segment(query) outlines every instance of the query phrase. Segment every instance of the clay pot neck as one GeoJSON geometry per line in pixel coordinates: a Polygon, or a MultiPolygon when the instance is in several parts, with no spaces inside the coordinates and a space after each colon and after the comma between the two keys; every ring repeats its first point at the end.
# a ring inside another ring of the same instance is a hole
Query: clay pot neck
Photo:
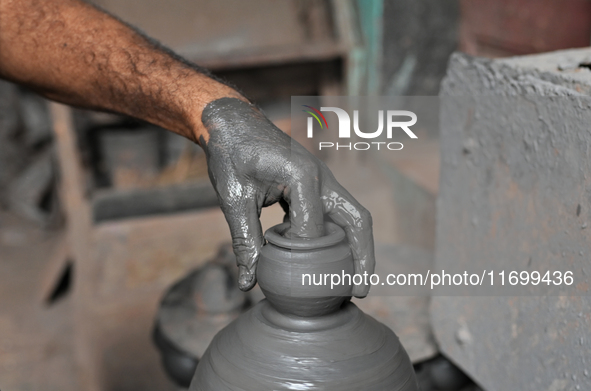
{"type": "Polygon", "coordinates": [[[309,251],[333,246],[339,243],[345,238],[345,234],[344,230],[335,224],[330,222],[325,222],[325,235],[317,238],[306,238],[294,237],[290,231],[291,226],[289,222],[287,222],[275,226],[271,228],[265,233],[265,237],[268,242],[276,246],[287,249],[300,250],[307,250],[309,251]]]}

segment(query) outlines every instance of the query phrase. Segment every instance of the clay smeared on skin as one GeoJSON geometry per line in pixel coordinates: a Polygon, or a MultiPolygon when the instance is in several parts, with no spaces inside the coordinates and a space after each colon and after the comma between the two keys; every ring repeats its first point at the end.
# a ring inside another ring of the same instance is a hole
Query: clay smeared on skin
{"type": "MultiPolygon", "coordinates": [[[[282,200],[289,205],[290,235],[297,238],[315,238],[324,235],[324,218],[325,214],[345,229],[354,255],[356,272],[372,273],[374,269],[373,240],[370,215],[336,180],[326,165],[312,155],[303,147],[275,126],[251,104],[235,98],[222,98],[209,103],[203,111],[202,121],[209,138],[201,137],[200,142],[206,153],[210,178],[217,192],[220,204],[230,227],[240,272],[239,287],[246,291],[256,284],[255,274],[257,261],[264,241],[259,218],[262,207],[271,205],[282,200]]],[[[362,286],[356,288],[353,294],[361,298],[367,294],[369,287],[362,286]]]]}
{"type": "MultiPolygon", "coordinates": [[[[374,246],[372,228],[372,219],[371,215],[365,208],[361,207],[347,191],[341,187],[341,193],[336,192],[326,185],[323,189],[321,197],[324,205],[324,211],[335,223],[344,228],[347,238],[352,250],[354,259],[355,273],[362,275],[365,271],[369,274],[373,273],[375,266],[375,261],[374,246]]],[[[357,297],[365,297],[368,293],[368,287],[362,286],[357,286],[353,288],[353,295],[357,297]]],[[[338,184],[330,172],[330,179],[338,184]]]]}

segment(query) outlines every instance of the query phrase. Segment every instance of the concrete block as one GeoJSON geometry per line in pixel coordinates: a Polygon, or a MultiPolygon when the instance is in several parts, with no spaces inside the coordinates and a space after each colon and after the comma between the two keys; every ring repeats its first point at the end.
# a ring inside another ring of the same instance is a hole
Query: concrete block
{"type": "Polygon", "coordinates": [[[457,54],[452,57],[442,88],[441,135],[441,174],[437,212],[435,268],[443,269],[541,270],[557,266],[574,271],[576,289],[567,292],[561,287],[551,287],[542,295],[508,297],[501,290],[497,296],[481,297],[467,296],[432,298],[431,312],[433,329],[442,353],[456,363],[487,391],[521,390],[591,390],[591,300],[589,296],[591,243],[587,226],[591,221],[591,132],[589,126],[591,122],[591,71],[589,64],[591,48],[544,54],[495,60],[479,59],[457,54]]]}

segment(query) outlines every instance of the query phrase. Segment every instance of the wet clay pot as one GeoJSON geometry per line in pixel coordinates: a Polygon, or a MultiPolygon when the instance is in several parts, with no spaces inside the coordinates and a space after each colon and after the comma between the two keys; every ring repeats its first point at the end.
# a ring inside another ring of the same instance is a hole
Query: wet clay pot
{"type": "Polygon", "coordinates": [[[390,329],[364,313],[349,301],[351,287],[346,285],[331,289],[324,285],[302,285],[301,274],[326,273],[353,274],[353,259],[343,231],[339,226],[328,223],[326,229],[327,235],[318,239],[290,239],[284,236],[290,226],[283,224],[270,228],[265,236],[269,243],[263,248],[257,272],[258,281],[267,299],[260,302],[217,334],[200,361],[190,387],[194,391],[285,391],[289,390],[342,391],[417,391],[418,387],[413,368],[406,352],[395,335],[390,329]]]}
{"type": "MultiPolygon", "coordinates": [[[[353,260],[350,248],[346,241],[344,230],[333,223],[327,222],[325,226],[326,235],[322,237],[313,239],[291,239],[284,236],[291,224],[285,223],[271,228],[264,234],[268,244],[263,247],[257,270],[258,283],[267,299],[275,309],[282,313],[308,317],[326,315],[339,309],[344,302],[350,300],[352,287],[350,278],[343,284],[331,284],[331,278],[324,278],[335,273],[341,280],[343,275],[353,276],[354,272],[353,260]]],[[[338,282],[336,277],[333,282],[338,282]]]]}

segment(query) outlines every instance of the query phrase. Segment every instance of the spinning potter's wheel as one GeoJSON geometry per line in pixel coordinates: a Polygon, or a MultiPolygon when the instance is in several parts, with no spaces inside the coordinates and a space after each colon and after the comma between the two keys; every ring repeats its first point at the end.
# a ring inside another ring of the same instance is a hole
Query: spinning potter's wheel
{"type": "Polygon", "coordinates": [[[364,313],[349,301],[351,286],[342,285],[331,290],[330,285],[302,285],[302,274],[343,273],[353,275],[353,259],[342,228],[330,223],[326,225],[327,236],[315,239],[290,239],[283,236],[289,227],[288,222],[269,229],[265,235],[268,243],[263,249],[258,265],[257,278],[266,298],[230,324],[216,335],[199,364],[190,387],[192,391],[267,391],[299,390],[348,391],[358,390],[375,391],[416,391],[418,387],[410,359],[396,336],[390,329],[364,313]]]}

